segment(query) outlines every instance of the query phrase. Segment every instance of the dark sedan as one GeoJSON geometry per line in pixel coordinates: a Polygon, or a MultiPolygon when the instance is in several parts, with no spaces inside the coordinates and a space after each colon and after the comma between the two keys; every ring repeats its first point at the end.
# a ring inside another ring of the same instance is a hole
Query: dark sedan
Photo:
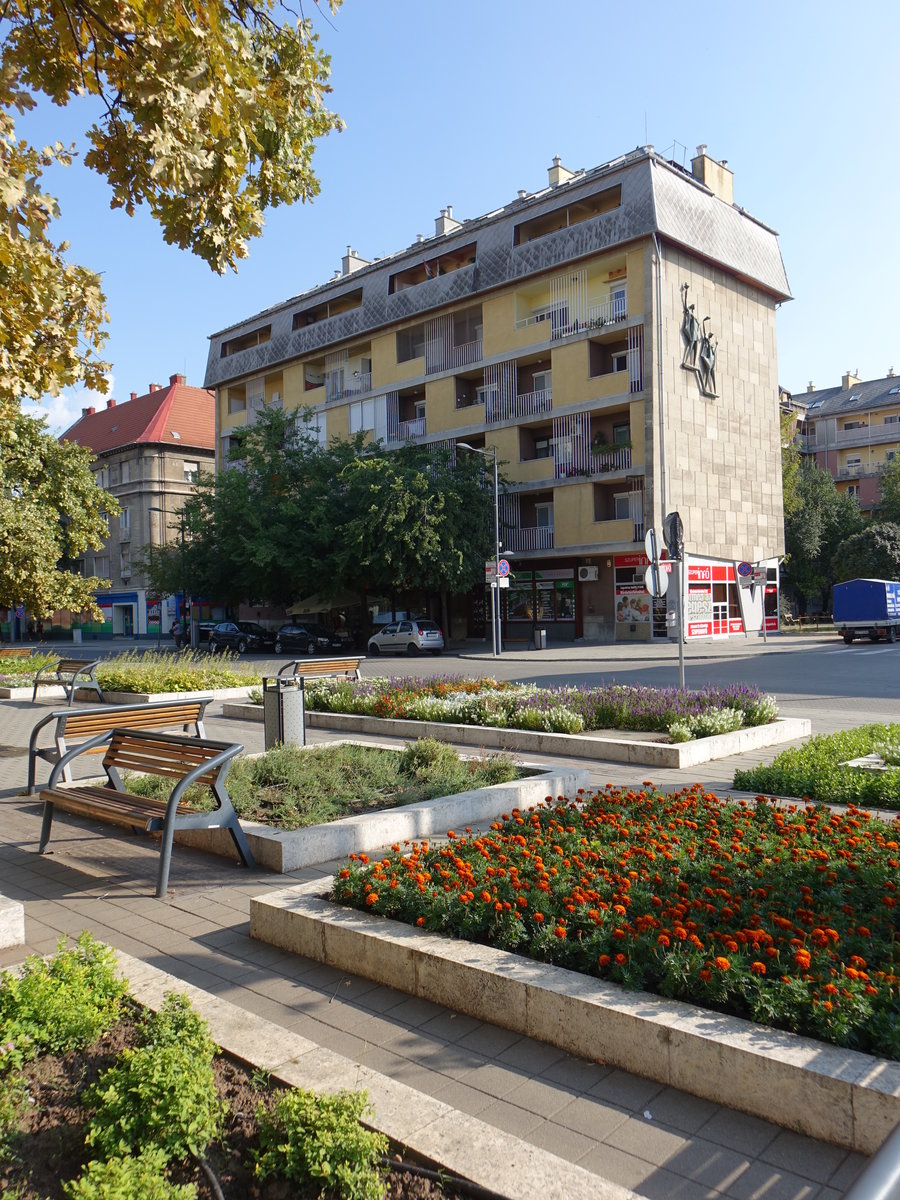
{"type": "Polygon", "coordinates": [[[242,654],[248,650],[257,651],[274,649],[275,635],[257,623],[244,621],[226,621],[215,624],[209,633],[209,652],[214,653],[223,648],[228,648],[242,654]]]}
{"type": "Polygon", "coordinates": [[[344,647],[341,639],[334,633],[317,624],[308,623],[300,625],[289,624],[281,627],[275,636],[274,651],[279,654],[285,651],[296,651],[302,654],[314,654],[344,647]]]}

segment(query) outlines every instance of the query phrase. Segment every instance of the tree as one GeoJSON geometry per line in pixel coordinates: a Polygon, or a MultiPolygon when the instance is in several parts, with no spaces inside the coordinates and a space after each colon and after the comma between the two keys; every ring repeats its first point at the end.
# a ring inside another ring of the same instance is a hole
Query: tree
{"type": "Polygon", "coordinates": [[[895,580],[900,579],[900,524],[884,522],[870,525],[840,543],[834,555],[833,564],[836,582],[859,578],[895,580]]]}
{"type": "Polygon", "coordinates": [[[900,524],[900,459],[895,458],[886,464],[882,473],[880,483],[881,498],[874,510],[873,515],[878,521],[900,524]]]}
{"type": "MultiPolygon", "coordinates": [[[[21,432],[17,409],[22,398],[39,399],[78,382],[105,393],[109,365],[102,360],[107,314],[98,276],[66,260],[67,245],[53,240],[50,229],[59,207],[41,188],[43,171],[53,164],[69,165],[74,151],[58,143],[38,150],[16,136],[16,116],[34,108],[39,95],[61,107],[85,95],[97,99],[103,113],[87,131],[86,165],[106,177],[111,187],[111,206],[131,213],[146,203],[168,242],[194,252],[220,274],[247,255],[247,241],[261,232],[266,209],[312,198],[320,189],[311,165],[315,141],[343,124],[324,104],[330,65],[308,20],[279,24],[275,0],[183,0],[40,0],[7,0],[0,10],[0,440],[4,454],[21,432]]],[[[87,456],[68,465],[82,476],[70,484],[90,499],[90,510],[109,501],[93,494],[87,456]]],[[[51,592],[74,595],[69,577],[50,587],[43,558],[33,563],[42,605],[51,592]]],[[[29,538],[16,544],[18,566],[6,572],[16,579],[28,575],[29,538]]],[[[59,514],[48,508],[39,514],[32,497],[27,511],[42,529],[56,525],[59,514]]],[[[72,541],[85,523],[72,520],[65,539],[74,555],[93,543],[72,541]]],[[[27,513],[17,509],[17,531],[27,513]]],[[[333,12],[342,0],[328,0],[333,12]]]]}
{"type": "Polygon", "coordinates": [[[441,594],[444,624],[448,593],[466,591],[483,577],[483,563],[493,546],[493,506],[491,493],[482,486],[483,463],[472,454],[452,460],[449,451],[411,445],[392,452],[377,449],[347,465],[340,480],[347,488],[348,517],[341,531],[340,574],[347,580],[352,573],[359,574],[371,585],[391,593],[396,590],[434,592],[441,594]]]}
{"type": "Polygon", "coordinates": [[[802,463],[796,485],[797,502],[791,515],[785,518],[785,541],[787,556],[784,568],[785,583],[797,597],[803,613],[810,600],[819,599],[826,605],[834,578],[832,565],[835,551],[840,543],[862,527],[863,521],[856,499],[847,493],[837,491],[832,475],[811,463],[802,463]]]}
{"type": "Polygon", "coordinates": [[[795,438],[796,430],[796,414],[792,411],[784,411],[781,415],[782,476],[783,510],[785,520],[793,517],[803,503],[799,489],[801,470],[801,454],[795,438]]]}
{"type": "Polygon", "coordinates": [[[108,581],[83,577],[71,570],[59,570],[59,562],[77,558],[87,546],[100,550],[108,534],[107,517],[119,513],[116,500],[95,486],[89,466],[91,451],[72,442],[61,442],[46,431],[43,421],[19,413],[9,426],[13,436],[4,442],[0,463],[0,605],[10,608],[19,603],[38,616],[49,616],[57,607],[78,611],[88,607],[97,617],[101,616],[93,598],[96,589],[109,586],[108,581]]]}

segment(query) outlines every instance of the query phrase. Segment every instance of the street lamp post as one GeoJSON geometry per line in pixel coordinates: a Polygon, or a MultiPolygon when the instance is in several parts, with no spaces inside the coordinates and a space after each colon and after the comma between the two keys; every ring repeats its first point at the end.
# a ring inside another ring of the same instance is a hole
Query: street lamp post
{"type": "Polygon", "coordinates": [[[494,444],[489,451],[460,441],[456,443],[457,448],[463,448],[486,457],[493,457],[494,519],[495,529],[494,546],[495,552],[494,577],[491,588],[492,604],[492,628],[493,656],[500,656],[502,649],[501,605],[500,603],[499,570],[501,550],[499,518],[499,488],[497,448],[494,444]]]}

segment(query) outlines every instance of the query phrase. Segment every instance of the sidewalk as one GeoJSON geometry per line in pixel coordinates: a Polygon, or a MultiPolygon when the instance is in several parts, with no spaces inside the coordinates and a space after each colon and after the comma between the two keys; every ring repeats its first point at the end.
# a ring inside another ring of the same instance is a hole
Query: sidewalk
{"type": "MultiPolygon", "coordinates": [[[[142,839],[121,837],[63,818],[54,827],[53,855],[38,858],[39,805],[13,794],[26,778],[25,750],[31,728],[52,705],[5,701],[2,706],[0,809],[0,891],[25,903],[27,947],[0,952],[0,967],[21,960],[25,952],[50,953],[60,936],[86,928],[115,947],[332,1051],[448,1104],[494,1129],[499,1148],[510,1135],[575,1164],[643,1196],[687,1200],[722,1197],[732,1200],[839,1200],[864,1161],[858,1156],[624,1072],[573,1058],[554,1048],[355,976],[348,976],[249,939],[249,897],[287,885],[291,878],[241,869],[206,855],[176,847],[170,897],[162,903],[152,897],[158,854],[142,839]]],[[[211,737],[241,741],[249,752],[263,749],[263,727],[213,716],[206,723],[211,737]]],[[[592,784],[640,782],[647,769],[599,763],[591,771],[592,784]]],[[[738,759],[709,764],[707,786],[726,792],[738,759]]],[[[653,772],[657,785],[679,787],[695,779],[677,771],[653,772]]],[[[293,875],[299,881],[326,877],[333,869],[328,864],[293,875]]],[[[326,742],[335,735],[314,729],[309,741],[326,742]]]]}

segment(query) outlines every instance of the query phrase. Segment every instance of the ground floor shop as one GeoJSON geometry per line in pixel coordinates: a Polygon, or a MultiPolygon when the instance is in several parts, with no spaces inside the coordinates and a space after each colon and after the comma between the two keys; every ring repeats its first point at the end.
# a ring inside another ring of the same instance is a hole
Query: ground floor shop
{"type": "MultiPolygon", "coordinates": [[[[667,641],[677,638],[680,591],[684,633],[687,640],[779,631],[779,572],[777,558],[754,564],[688,554],[681,580],[677,564],[663,563],[667,586],[664,596],[653,597],[647,587],[648,556],[637,551],[566,561],[531,562],[526,565],[512,565],[508,582],[500,587],[500,613],[504,642],[534,641],[537,630],[545,630],[547,641],[667,641]]],[[[468,596],[466,637],[491,639],[491,590],[487,586],[468,596]]]]}

